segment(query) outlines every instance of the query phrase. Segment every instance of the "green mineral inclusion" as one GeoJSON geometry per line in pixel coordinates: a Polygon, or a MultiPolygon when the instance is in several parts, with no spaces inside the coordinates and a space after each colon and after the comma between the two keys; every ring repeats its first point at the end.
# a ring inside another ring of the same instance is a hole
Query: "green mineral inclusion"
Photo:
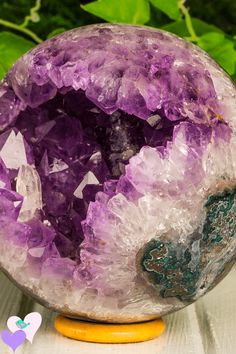
{"type": "MultiPolygon", "coordinates": [[[[141,260],[141,266],[144,273],[148,278],[149,282],[156,287],[161,297],[165,298],[170,297],[175,297],[182,301],[191,301],[197,292],[197,284],[201,276],[202,271],[226,245],[230,243],[232,239],[236,234],[236,189],[230,191],[226,191],[220,194],[210,196],[205,204],[206,212],[206,218],[203,227],[191,235],[189,242],[185,244],[178,242],[166,241],[160,238],[152,240],[146,244],[141,260]]],[[[219,273],[222,271],[229,260],[225,259],[219,266],[219,273]]]]}

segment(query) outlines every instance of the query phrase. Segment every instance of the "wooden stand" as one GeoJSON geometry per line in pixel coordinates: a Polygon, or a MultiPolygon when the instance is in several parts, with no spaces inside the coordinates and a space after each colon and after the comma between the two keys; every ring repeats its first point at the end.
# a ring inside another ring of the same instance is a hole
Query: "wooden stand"
{"type": "Polygon", "coordinates": [[[60,315],[58,315],[55,320],[54,326],[58,332],[67,337],[82,341],[97,343],[113,343],[111,344],[120,343],[130,343],[141,342],[149,340],[157,337],[161,335],[165,329],[165,325],[162,319],[159,319],[140,323],[124,324],[113,324],[97,323],[89,322],[67,318],[60,315]]]}

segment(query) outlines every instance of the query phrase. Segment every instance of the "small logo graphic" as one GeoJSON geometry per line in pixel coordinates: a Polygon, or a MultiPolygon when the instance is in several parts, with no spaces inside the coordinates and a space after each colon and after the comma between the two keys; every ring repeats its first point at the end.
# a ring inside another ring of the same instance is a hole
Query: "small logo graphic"
{"type": "Polygon", "coordinates": [[[18,320],[17,322],[16,320],[16,324],[18,328],[23,329],[27,327],[29,324],[30,326],[30,323],[26,323],[22,320],[18,320]]]}
{"type": "Polygon", "coordinates": [[[23,320],[17,316],[11,316],[7,322],[7,326],[10,331],[6,330],[2,330],[1,337],[5,344],[12,348],[13,352],[17,351],[16,350],[26,339],[32,343],[34,336],[38,330],[41,324],[42,320],[41,315],[37,312],[32,312],[25,316],[24,320],[23,320]]]}

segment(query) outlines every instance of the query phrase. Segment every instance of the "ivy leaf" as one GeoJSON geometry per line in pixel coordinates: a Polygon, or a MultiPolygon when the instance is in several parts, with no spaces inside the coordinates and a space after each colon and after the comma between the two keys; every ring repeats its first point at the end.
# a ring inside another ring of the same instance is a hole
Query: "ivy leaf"
{"type": "Polygon", "coordinates": [[[181,13],[178,6],[178,0],[149,0],[152,5],[163,12],[170,18],[174,20],[177,20],[181,18],[181,13]]]}
{"type": "Polygon", "coordinates": [[[82,9],[88,12],[109,22],[118,23],[143,24],[149,21],[150,17],[150,9],[149,4],[147,0],[98,0],[85,5],[81,5],[82,9]]]}
{"type": "MultiPolygon", "coordinates": [[[[191,18],[193,26],[197,35],[200,36],[206,33],[211,32],[216,32],[223,33],[223,31],[219,28],[211,24],[209,24],[197,18],[191,18]]],[[[187,29],[185,20],[181,20],[179,21],[172,22],[169,24],[165,25],[161,27],[162,29],[175,34],[181,37],[188,37],[189,35],[188,29],[187,29]]]]}
{"type": "Polygon", "coordinates": [[[57,35],[66,31],[66,28],[62,27],[58,27],[60,28],[57,28],[52,31],[47,35],[47,39],[51,38],[57,35]]]}
{"type": "Polygon", "coordinates": [[[201,36],[197,44],[203,49],[208,52],[209,55],[216,60],[229,75],[233,75],[235,72],[236,56],[236,52],[233,41],[225,37],[223,33],[214,32],[210,32],[201,36]]]}
{"type": "Polygon", "coordinates": [[[23,37],[17,35],[10,32],[2,31],[4,32],[0,32],[0,79],[2,79],[6,73],[20,56],[33,47],[35,44],[32,42],[23,38],[23,37]]]}
{"type": "Polygon", "coordinates": [[[4,68],[1,64],[0,62],[0,79],[2,79],[5,75],[6,72],[4,68]]]}

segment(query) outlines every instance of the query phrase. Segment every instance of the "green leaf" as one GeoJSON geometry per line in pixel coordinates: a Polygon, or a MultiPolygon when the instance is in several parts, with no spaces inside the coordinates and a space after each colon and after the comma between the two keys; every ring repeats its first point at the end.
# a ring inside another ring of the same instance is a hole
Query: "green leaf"
{"type": "Polygon", "coordinates": [[[20,56],[30,49],[35,45],[34,43],[30,41],[25,39],[22,37],[12,33],[3,31],[5,32],[0,32],[0,79],[2,79],[6,73],[20,56]]]}
{"type": "MultiPolygon", "coordinates": [[[[216,32],[223,33],[223,31],[217,27],[213,25],[207,23],[199,19],[195,18],[191,18],[193,26],[197,35],[200,36],[208,32],[216,32]]],[[[189,35],[188,29],[187,29],[185,20],[179,20],[181,21],[176,21],[171,23],[164,26],[162,26],[162,29],[175,34],[181,37],[188,37],[189,35]]]]}
{"type": "Polygon", "coordinates": [[[149,21],[150,15],[150,9],[149,4],[147,0],[98,0],[85,5],[81,5],[82,9],[88,12],[109,22],[118,23],[143,24],[149,21]]]}
{"type": "Polygon", "coordinates": [[[181,13],[178,6],[178,0],[149,0],[153,6],[165,13],[168,17],[174,20],[177,20],[181,18],[181,13]]]}
{"type": "Polygon", "coordinates": [[[57,35],[66,31],[67,30],[63,27],[59,27],[61,28],[57,28],[55,29],[47,35],[47,39],[51,38],[57,35]]]}
{"type": "Polygon", "coordinates": [[[233,75],[235,73],[236,55],[236,51],[234,47],[234,43],[230,39],[226,38],[223,33],[214,32],[210,32],[201,36],[197,44],[203,49],[208,52],[209,55],[213,58],[227,71],[229,75],[233,75]]]}
{"type": "Polygon", "coordinates": [[[4,68],[1,64],[0,62],[0,79],[2,79],[5,75],[6,72],[4,68]]]}

